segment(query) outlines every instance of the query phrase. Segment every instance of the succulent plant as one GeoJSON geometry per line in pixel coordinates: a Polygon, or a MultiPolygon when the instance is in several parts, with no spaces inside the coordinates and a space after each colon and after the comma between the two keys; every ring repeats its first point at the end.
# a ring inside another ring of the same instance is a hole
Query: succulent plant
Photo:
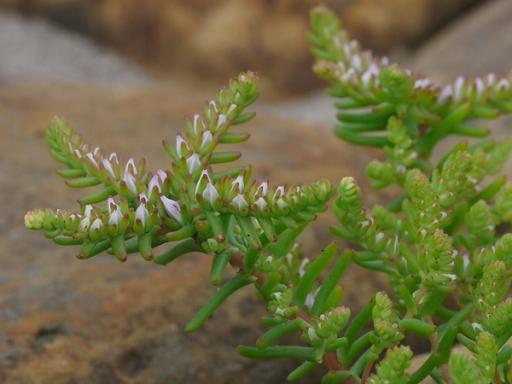
{"type": "Polygon", "coordinates": [[[247,110],[257,97],[257,78],[252,72],[239,75],[184,126],[174,145],[163,143],[171,162],[168,170],[146,171],[144,161],[121,161],[115,153],[108,155],[100,149],[83,143],[64,121],[56,118],[47,129],[51,155],[63,166],[58,172],[72,188],[96,187],[96,191],[80,200],[80,212],[35,210],[25,214],[26,227],[40,230],[57,244],[79,246],[78,258],[85,259],[105,252],[125,261],[130,254],[140,253],[144,259],[163,265],[194,251],[211,255],[211,283],[223,285],[186,326],[187,331],[196,331],[229,296],[246,285],[253,285],[268,307],[267,330],[253,346],[239,346],[239,353],[250,358],[293,358],[299,362],[287,379],[296,381],[322,365],[326,371],[322,383],[418,383],[430,376],[438,383],[503,383],[512,380],[512,347],[507,344],[512,334],[512,299],[510,295],[512,264],[512,234],[506,232],[512,220],[512,187],[500,173],[511,152],[512,140],[489,140],[489,131],[477,124],[512,111],[512,80],[489,75],[483,78],[459,79],[443,85],[362,50],[358,43],[348,38],[335,15],[323,7],[312,10],[310,38],[318,75],[329,82],[328,94],[334,97],[339,111],[335,134],[350,143],[381,148],[386,159],[369,162],[366,170],[374,188],[400,191],[388,205],[366,210],[362,190],[353,178],[343,178],[335,189],[326,181],[287,188],[253,180],[250,168],[217,168],[217,164],[231,163],[240,157],[240,152],[219,150],[217,146],[243,143],[250,135],[235,129],[255,116],[247,110]],[[342,277],[351,263],[388,278],[390,291],[377,293],[359,312],[353,312],[343,300],[342,277]],[[314,257],[305,258],[297,244],[298,237],[330,204],[339,223],[331,233],[346,242],[332,241],[314,257]],[[410,334],[430,342],[430,353],[416,371],[410,369],[414,353],[407,343],[410,334]],[[467,137],[437,157],[431,154],[447,136],[467,137]],[[301,343],[282,345],[282,337],[292,334],[301,336],[301,343]],[[227,280],[223,272],[231,264],[237,273],[227,280]],[[465,352],[453,352],[458,344],[465,352]]]}

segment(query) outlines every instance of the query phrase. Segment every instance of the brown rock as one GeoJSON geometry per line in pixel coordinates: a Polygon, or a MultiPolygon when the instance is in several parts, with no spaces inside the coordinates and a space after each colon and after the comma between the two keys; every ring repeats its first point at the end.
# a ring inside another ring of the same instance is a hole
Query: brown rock
{"type": "Polygon", "coordinates": [[[456,1],[434,0],[360,0],[353,1],[342,16],[347,28],[367,47],[381,51],[386,51],[397,46],[405,45],[409,46],[417,44],[434,32],[444,24],[460,14],[459,13],[478,1],[471,0],[460,0],[456,1]]]}
{"type": "MultiPolygon", "coordinates": [[[[163,0],[110,0],[96,1],[74,0],[0,0],[0,6],[18,9],[30,14],[43,15],[69,28],[89,34],[98,40],[117,48],[160,72],[199,76],[204,80],[218,80],[222,81],[243,70],[251,69],[262,73],[273,91],[298,92],[319,84],[310,71],[312,62],[306,36],[309,26],[308,15],[310,7],[319,2],[315,0],[244,1],[232,0],[201,1],[197,0],[183,2],[163,0]]],[[[386,51],[397,46],[414,44],[427,36],[476,0],[363,0],[329,0],[325,2],[339,13],[355,37],[361,38],[367,47],[386,51]]]]}
{"type": "MultiPolygon", "coordinates": [[[[103,254],[87,262],[75,260],[73,248],[59,247],[44,239],[41,233],[26,231],[23,226],[24,212],[35,207],[75,208],[73,201],[82,194],[65,188],[54,172],[56,167],[47,152],[43,129],[55,113],[63,116],[89,141],[121,155],[146,156],[150,168],[165,167],[169,162],[160,147],[161,138],[172,140],[177,130],[200,107],[203,96],[168,90],[112,90],[73,86],[29,85],[9,86],[0,90],[0,197],[2,214],[0,218],[0,342],[0,381],[8,383],[235,383],[281,383],[295,363],[278,361],[262,362],[249,361],[238,356],[234,348],[239,344],[253,344],[262,331],[259,319],[265,310],[249,287],[231,298],[196,334],[185,334],[183,327],[193,314],[215,292],[207,280],[209,261],[205,255],[189,255],[164,268],[143,262],[140,257],[132,257],[124,265],[103,254]]],[[[253,133],[252,140],[243,147],[245,161],[254,163],[256,176],[286,183],[307,182],[324,177],[336,182],[343,176],[351,174],[362,180],[362,167],[372,154],[333,139],[324,127],[304,126],[296,122],[260,116],[246,128],[253,133]]],[[[376,290],[382,289],[383,284],[355,267],[344,280],[347,290],[346,303],[358,307],[376,290]]],[[[313,256],[328,242],[327,226],[333,219],[326,214],[304,237],[304,252],[313,256]]]]}

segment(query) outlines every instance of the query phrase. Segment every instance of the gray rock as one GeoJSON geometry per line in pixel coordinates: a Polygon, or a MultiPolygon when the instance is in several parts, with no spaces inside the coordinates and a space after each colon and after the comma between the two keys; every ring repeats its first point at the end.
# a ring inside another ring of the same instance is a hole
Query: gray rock
{"type": "Polygon", "coordinates": [[[502,76],[507,75],[512,67],[512,2],[508,0],[494,0],[480,7],[465,17],[461,18],[447,29],[430,40],[424,47],[420,49],[411,61],[411,67],[427,74],[439,80],[449,80],[459,75],[476,76],[492,72],[502,76]]]}
{"type": "Polygon", "coordinates": [[[82,83],[102,85],[141,85],[151,83],[151,78],[143,70],[121,58],[111,50],[100,47],[85,37],[68,32],[36,18],[25,18],[13,13],[0,13],[0,83],[19,81],[52,81],[56,80],[73,83],[82,83]]]}

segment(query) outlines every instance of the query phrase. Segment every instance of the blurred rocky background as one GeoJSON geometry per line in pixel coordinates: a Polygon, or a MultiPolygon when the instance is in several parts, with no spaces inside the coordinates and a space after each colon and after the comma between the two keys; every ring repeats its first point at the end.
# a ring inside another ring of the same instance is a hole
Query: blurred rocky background
{"type": "MultiPolygon", "coordinates": [[[[101,44],[112,47],[142,65],[161,79],[173,75],[216,84],[238,72],[249,69],[260,72],[265,83],[272,83],[271,92],[292,93],[307,90],[319,85],[310,71],[312,61],[308,51],[307,33],[309,9],[320,1],[304,0],[193,0],[185,1],[151,0],[32,0],[0,0],[0,7],[17,11],[24,15],[42,17],[72,31],[83,33],[101,44]]],[[[347,28],[368,47],[384,53],[397,48],[416,47],[437,30],[482,0],[327,0],[323,1],[341,15],[347,28]]]]}
{"type": "MultiPolygon", "coordinates": [[[[301,0],[193,0],[183,1],[165,0],[0,0],[0,383],[214,383],[282,383],[294,363],[249,361],[236,356],[235,345],[253,343],[262,330],[259,319],[264,310],[249,287],[233,298],[200,331],[190,336],[182,331],[185,323],[215,290],[207,282],[209,262],[204,255],[194,255],[162,268],[132,257],[125,265],[103,255],[86,262],[75,260],[73,248],[59,247],[23,228],[23,215],[28,208],[43,207],[75,209],[80,193],[67,189],[55,174],[55,167],[45,147],[44,127],[56,113],[65,118],[87,140],[123,156],[146,157],[152,169],[166,166],[167,159],[160,147],[161,139],[171,140],[183,124],[228,78],[245,69],[258,70],[264,82],[262,100],[256,107],[259,116],[247,127],[253,139],[243,147],[243,163],[253,163],[256,177],[293,184],[325,177],[336,183],[342,176],[353,175],[363,184],[369,203],[381,199],[365,185],[364,164],[377,154],[333,140],[329,129],[335,117],[329,100],[321,94],[321,86],[311,74],[306,34],[309,7],[317,2],[301,0]]],[[[361,39],[365,45],[442,81],[460,74],[473,75],[491,71],[505,75],[512,66],[512,2],[508,0],[329,0],[353,35],[361,39]]],[[[373,291],[385,288],[384,284],[354,267],[344,281],[347,305],[360,307],[373,291]]],[[[304,252],[313,256],[329,241],[326,229],[333,219],[327,214],[303,236],[304,252]]],[[[510,121],[500,121],[495,126],[503,134],[510,121]]],[[[318,382],[313,375],[303,382],[318,382]]]]}

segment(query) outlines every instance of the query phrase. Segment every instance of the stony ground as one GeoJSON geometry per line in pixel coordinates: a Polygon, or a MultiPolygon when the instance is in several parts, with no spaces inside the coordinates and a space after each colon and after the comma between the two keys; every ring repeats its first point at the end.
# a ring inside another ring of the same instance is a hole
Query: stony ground
{"type": "Polygon", "coordinates": [[[312,59],[308,48],[309,11],[312,6],[319,3],[326,5],[342,17],[345,26],[368,47],[386,51],[393,47],[416,45],[462,12],[487,0],[292,0],[254,0],[242,2],[237,0],[192,0],[188,1],[166,0],[145,0],[142,5],[140,0],[64,0],[0,0],[0,9],[16,9],[25,14],[42,16],[75,31],[80,31],[101,41],[157,71],[167,73],[193,74],[194,78],[218,84],[236,73],[250,68],[261,73],[261,82],[267,93],[273,92],[287,94],[309,90],[318,86],[319,82],[310,70],[312,59]]]}
{"type": "Polygon", "coordinates": [[[111,86],[112,85],[143,85],[151,82],[150,78],[143,70],[121,58],[110,50],[101,48],[83,36],[65,32],[45,21],[34,18],[28,19],[13,13],[0,13],[0,83],[20,81],[57,81],[111,86]]]}
{"type": "MultiPolygon", "coordinates": [[[[202,330],[191,336],[182,331],[187,320],[215,290],[204,281],[208,271],[208,261],[202,255],[193,255],[163,269],[134,258],[123,265],[103,255],[85,263],[75,260],[72,248],[55,247],[40,235],[23,229],[23,213],[32,207],[73,208],[80,192],[68,190],[54,173],[55,167],[45,148],[44,127],[56,113],[65,117],[85,138],[123,156],[145,156],[153,169],[166,166],[167,160],[159,145],[163,138],[171,140],[186,118],[194,113],[209,96],[206,90],[185,90],[172,83],[161,84],[136,66],[78,36],[71,35],[37,20],[26,20],[10,14],[0,14],[0,268],[0,383],[248,383],[282,383],[293,363],[248,361],[237,356],[234,347],[239,344],[252,344],[262,329],[257,320],[264,309],[256,301],[251,289],[244,290],[225,305],[202,330]]],[[[244,148],[243,163],[254,162],[257,177],[286,183],[305,182],[324,176],[334,182],[350,174],[364,181],[363,165],[375,155],[333,140],[328,128],[332,121],[331,106],[325,96],[314,95],[274,104],[265,101],[257,108],[260,114],[248,128],[254,136],[244,148]]],[[[505,74],[512,65],[510,45],[512,4],[509,0],[495,0],[439,35],[407,61],[408,65],[425,71],[440,79],[452,78],[457,72],[470,75],[491,70],[505,74]]],[[[382,283],[371,279],[355,268],[345,282],[348,302],[359,305],[372,289],[383,289],[382,283]]],[[[328,241],[324,231],[333,218],[325,214],[316,226],[304,236],[305,251],[314,254],[328,241]]],[[[496,127],[504,136],[509,121],[501,121],[496,127]]],[[[375,194],[369,193],[368,201],[376,201],[375,194]]]]}

